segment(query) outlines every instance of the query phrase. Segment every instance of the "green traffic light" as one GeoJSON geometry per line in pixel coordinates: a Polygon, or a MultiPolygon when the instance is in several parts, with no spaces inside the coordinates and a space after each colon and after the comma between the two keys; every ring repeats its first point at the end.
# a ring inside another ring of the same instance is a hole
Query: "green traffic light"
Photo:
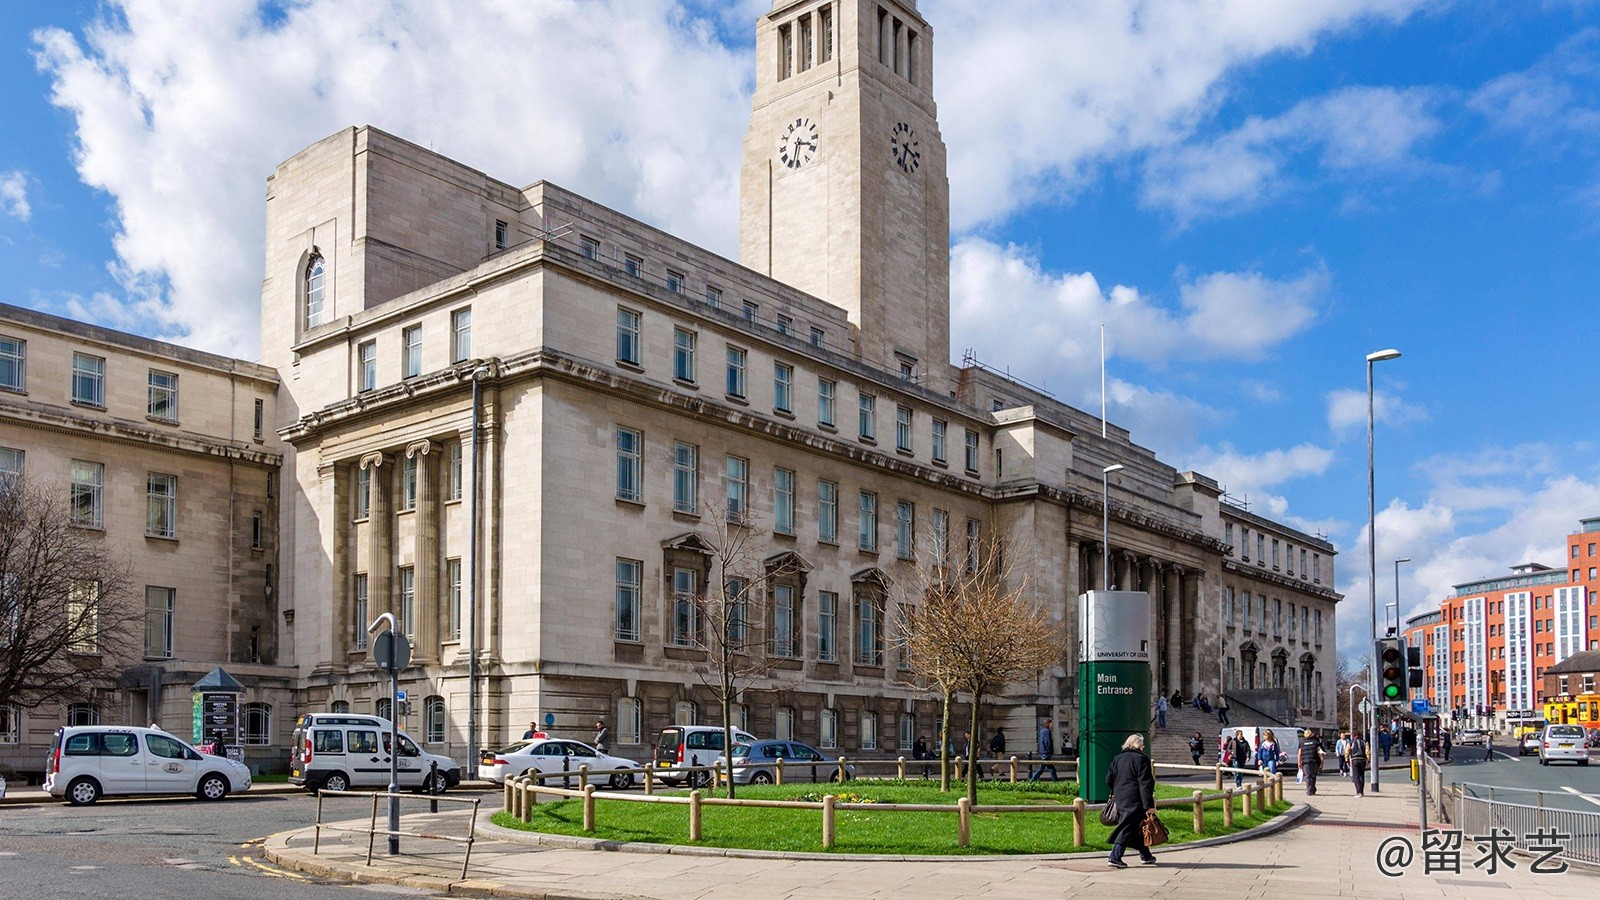
{"type": "Polygon", "coordinates": [[[1384,689],[1384,694],[1387,699],[1393,699],[1398,697],[1401,691],[1398,685],[1387,685],[1384,689]]]}

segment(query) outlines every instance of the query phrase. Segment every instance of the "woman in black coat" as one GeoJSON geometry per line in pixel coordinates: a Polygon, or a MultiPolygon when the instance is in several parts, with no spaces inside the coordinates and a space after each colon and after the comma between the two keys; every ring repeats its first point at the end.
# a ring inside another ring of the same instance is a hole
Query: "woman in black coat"
{"type": "Polygon", "coordinates": [[[1155,782],[1151,762],[1144,752],[1145,740],[1142,734],[1132,734],[1124,742],[1121,753],[1112,760],[1106,779],[1111,798],[1115,803],[1120,819],[1110,835],[1111,849],[1107,864],[1114,868],[1127,868],[1121,857],[1129,846],[1137,851],[1143,864],[1154,864],[1156,859],[1144,842],[1143,823],[1148,810],[1154,809],[1155,803],[1153,794],[1155,782]]]}

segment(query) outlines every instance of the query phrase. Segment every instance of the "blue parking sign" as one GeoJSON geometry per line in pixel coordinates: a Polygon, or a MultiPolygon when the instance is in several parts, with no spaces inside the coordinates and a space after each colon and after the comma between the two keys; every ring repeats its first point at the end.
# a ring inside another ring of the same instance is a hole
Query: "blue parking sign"
{"type": "Polygon", "coordinates": [[[408,701],[408,692],[404,690],[396,691],[395,699],[400,702],[408,701]]]}
{"type": "Polygon", "coordinates": [[[1412,713],[1420,715],[1425,715],[1429,713],[1429,704],[1426,698],[1412,698],[1412,713]]]}

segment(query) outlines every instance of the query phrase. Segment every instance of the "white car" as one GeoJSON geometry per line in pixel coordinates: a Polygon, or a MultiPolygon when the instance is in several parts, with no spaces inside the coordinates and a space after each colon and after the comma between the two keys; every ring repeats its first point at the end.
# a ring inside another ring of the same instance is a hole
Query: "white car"
{"type": "Polygon", "coordinates": [[[1539,761],[1541,765],[1547,765],[1553,761],[1570,761],[1586,767],[1589,761],[1589,752],[1586,742],[1587,737],[1585,728],[1580,725],[1547,725],[1541,736],[1539,751],[1539,761]]]}
{"type": "Polygon", "coordinates": [[[103,796],[128,795],[186,794],[209,800],[221,800],[229,794],[248,790],[252,782],[248,766],[230,759],[203,754],[189,744],[158,729],[136,727],[80,726],[59,728],[54,735],[44,787],[52,796],[67,799],[72,805],[91,805],[103,796]]]}
{"type": "MultiPolygon", "coordinates": [[[[639,770],[639,762],[602,753],[592,747],[577,741],[549,738],[521,740],[501,750],[484,752],[478,767],[478,778],[501,784],[508,778],[536,772],[549,773],[570,772],[575,779],[580,766],[587,766],[591,773],[615,772],[613,774],[590,774],[588,783],[620,789],[630,787],[635,781],[635,774],[613,770],[639,770]]],[[[558,781],[546,778],[545,784],[558,785],[558,781]]]]}

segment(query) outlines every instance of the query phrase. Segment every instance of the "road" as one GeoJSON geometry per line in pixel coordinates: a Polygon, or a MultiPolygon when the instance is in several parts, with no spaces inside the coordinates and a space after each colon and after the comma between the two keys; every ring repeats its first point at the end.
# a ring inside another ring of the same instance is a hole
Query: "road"
{"type": "Polygon", "coordinates": [[[1593,762],[1587,768],[1568,763],[1555,763],[1540,767],[1537,756],[1518,756],[1514,748],[1507,754],[1496,748],[1493,761],[1486,761],[1483,746],[1456,746],[1453,750],[1453,761],[1443,767],[1445,780],[1462,784],[1472,795],[1487,796],[1487,786],[1495,786],[1497,799],[1515,803],[1537,804],[1537,792],[1544,792],[1544,806],[1600,813],[1600,766],[1593,762]]]}
{"type": "MultiPolygon", "coordinates": [[[[431,892],[384,885],[353,885],[291,873],[263,861],[256,846],[267,835],[315,822],[315,799],[305,794],[243,795],[210,804],[189,798],[105,801],[90,807],[49,804],[0,807],[0,882],[5,896],[97,898],[201,897],[214,900],[272,897],[276,900],[341,897],[350,900],[353,891],[423,897],[440,896],[431,892]]],[[[367,804],[352,800],[350,809],[367,804]]]]}

